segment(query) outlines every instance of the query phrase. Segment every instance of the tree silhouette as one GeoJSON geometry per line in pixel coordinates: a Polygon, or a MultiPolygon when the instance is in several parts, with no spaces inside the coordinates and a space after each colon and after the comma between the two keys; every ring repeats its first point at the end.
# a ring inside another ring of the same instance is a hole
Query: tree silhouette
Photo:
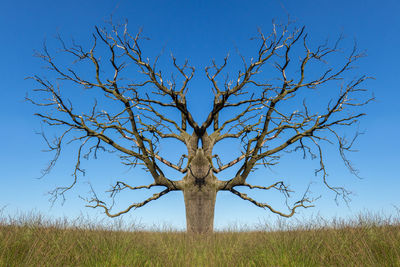
{"type": "Polygon", "coordinates": [[[63,54],[74,57],[74,64],[57,63],[45,45],[42,53],[36,54],[44,60],[55,78],[47,79],[40,76],[30,77],[40,84],[40,88],[35,90],[38,96],[26,98],[36,105],[43,107],[49,113],[36,113],[46,125],[62,127],[63,133],[51,141],[42,133],[51,151],[55,151],[55,156],[42,174],[47,174],[55,164],[64,145],[73,142],[79,143],[72,185],[58,188],[51,192],[55,200],[76,184],[81,168],[82,158],[95,157],[99,151],[118,152],[122,163],[131,166],[143,165],[155,182],[148,185],[133,187],[126,181],[117,181],[110,191],[112,197],[124,190],[134,190],[159,186],[164,189],[140,203],[133,203],[123,210],[115,212],[93,192],[93,196],[87,200],[89,207],[100,208],[110,217],[115,217],[153,201],[172,191],[183,190],[188,232],[205,233],[213,230],[215,200],[218,191],[228,191],[260,207],[285,217],[292,217],[298,208],[312,207],[313,200],[306,193],[285,212],[276,209],[267,203],[262,203],[237,190],[241,185],[251,189],[276,190],[288,198],[291,191],[284,181],[271,182],[266,186],[248,184],[247,179],[251,172],[260,165],[267,167],[279,163],[283,152],[299,152],[306,156],[319,159],[319,168],[315,173],[320,173],[324,184],[337,195],[347,199],[349,193],[345,188],[332,186],[327,181],[327,173],[324,162],[324,151],[320,145],[325,142],[337,144],[345,165],[356,175],[358,174],[344,154],[350,150],[358,133],[349,141],[345,139],[342,128],[354,125],[364,113],[357,112],[358,108],[368,103],[371,99],[364,96],[366,90],[359,86],[370,77],[361,76],[346,82],[345,74],[352,69],[355,61],[363,56],[354,46],[347,57],[339,48],[342,38],[332,45],[324,44],[311,48],[304,27],[292,29],[291,25],[274,25],[268,37],[260,31],[258,36],[259,48],[254,57],[247,61],[242,55],[243,67],[231,81],[227,75],[222,85],[217,80],[225,70],[228,63],[228,56],[219,65],[213,60],[211,65],[205,68],[205,75],[211,83],[214,98],[211,109],[203,123],[196,122],[189,109],[186,99],[189,84],[196,70],[187,60],[182,65],[172,56],[172,65],[182,78],[182,84],[176,84],[174,76],[167,80],[157,67],[158,57],[151,61],[143,55],[141,48],[142,38],[141,32],[135,35],[128,33],[127,24],[117,25],[95,29],[91,47],[87,49],[74,42],[69,46],[58,36],[63,54]],[[80,113],[64,93],[69,94],[64,87],[65,82],[79,86],[95,95],[94,102],[90,102],[90,112],[80,113]],[[240,140],[243,149],[233,161],[223,164],[219,156],[213,153],[213,147],[219,142],[226,139],[240,140]],[[186,145],[187,151],[176,164],[161,154],[158,145],[161,139],[175,139],[186,145]],[[337,94],[332,99],[316,112],[304,100],[319,90],[337,94]],[[237,164],[240,166],[234,176],[227,179],[218,179],[217,174],[237,164]],[[162,169],[168,167],[182,173],[182,177],[166,177],[162,169]],[[343,63],[330,66],[326,60],[339,56],[343,63]],[[296,110],[290,107],[281,108],[284,103],[296,103],[296,110]],[[80,64],[90,64],[90,71],[84,71],[80,64]],[[178,119],[173,116],[173,112],[180,114],[178,119]],[[222,111],[229,111],[224,116],[220,116],[222,111]]]}

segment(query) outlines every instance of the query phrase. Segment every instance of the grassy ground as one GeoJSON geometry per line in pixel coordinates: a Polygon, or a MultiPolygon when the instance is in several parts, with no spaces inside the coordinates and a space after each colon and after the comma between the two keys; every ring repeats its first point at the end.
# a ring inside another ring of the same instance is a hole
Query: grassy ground
{"type": "Polygon", "coordinates": [[[351,221],[335,220],[328,222],[321,219],[293,227],[281,225],[273,230],[266,228],[257,231],[239,232],[231,231],[219,232],[209,235],[190,235],[175,231],[159,232],[118,230],[91,225],[79,226],[66,221],[49,222],[38,216],[28,216],[28,218],[8,219],[0,219],[0,266],[198,266],[394,266],[400,266],[400,219],[384,218],[374,216],[361,216],[351,221]]]}

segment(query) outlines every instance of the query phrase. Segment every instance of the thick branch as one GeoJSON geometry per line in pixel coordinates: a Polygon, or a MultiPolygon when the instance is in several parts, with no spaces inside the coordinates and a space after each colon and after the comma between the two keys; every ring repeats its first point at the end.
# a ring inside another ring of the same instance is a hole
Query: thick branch
{"type": "Polygon", "coordinates": [[[93,205],[85,205],[88,207],[95,208],[99,208],[97,207],[103,208],[106,215],[113,218],[113,217],[117,217],[128,212],[133,208],[135,208],[133,209],[139,208],[154,200],[158,199],[164,195],[170,192],[171,190],[167,188],[159,193],[156,193],[151,197],[142,202],[132,204],[124,210],[121,211],[116,213],[110,213],[111,209],[106,206],[104,202],[101,201],[96,197],[88,201],[90,203],[96,203],[93,205]]]}
{"type": "Polygon", "coordinates": [[[306,205],[306,203],[310,203],[313,202],[306,198],[301,199],[300,201],[296,202],[294,206],[289,208],[289,213],[283,213],[275,209],[270,205],[266,203],[262,203],[258,202],[251,198],[246,195],[248,194],[241,193],[234,189],[229,190],[234,194],[245,200],[249,201],[255,205],[262,208],[266,208],[272,212],[279,215],[283,217],[292,217],[295,213],[296,209],[301,208],[299,207],[306,208],[312,207],[315,205],[306,205]]]}

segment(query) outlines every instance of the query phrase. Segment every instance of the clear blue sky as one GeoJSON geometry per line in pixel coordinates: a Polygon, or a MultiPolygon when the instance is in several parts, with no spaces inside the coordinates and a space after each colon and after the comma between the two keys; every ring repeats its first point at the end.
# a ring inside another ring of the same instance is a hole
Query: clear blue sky
{"type": "MultiPolygon", "coordinates": [[[[83,162],[87,173],[75,188],[66,195],[67,201],[63,206],[58,202],[51,208],[46,192],[58,185],[68,184],[73,167],[73,150],[66,148],[58,165],[51,174],[40,180],[35,179],[52,155],[40,151],[46,148],[42,138],[33,132],[40,130],[39,119],[32,115],[34,108],[24,100],[25,94],[35,87],[33,81],[23,79],[29,75],[44,73],[42,62],[33,56],[34,50],[40,50],[45,39],[52,43],[52,39],[58,32],[67,39],[73,37],[77,42],[86,43],[96,24],[102,26],[112,13],[115,20],[128,19],[130,31],[135,32],[142,26],[146,35],[152,39],[143,45],[150,56],[154,56],[165,45],[167,58],[170,51],[180,60],[188,58],[197,69],[196,78],[191,85],[192,99],[199,99],[192,105],[196,116],[201,116],[200,99],[204,101],[210,87],[205,83],[203,68],[213,58],[221,60],[229,52],[234,55],[236,46],[248,56],[255,44],[249,38],[256,35],[258,26],[266,32],[270,29],[272,20],[285,21],[288,13],[299,25],[305,25],[311,40],[335,39],[341,32],[350,40],[355,38],[360,49],[365,50],[368,56],[358,62],[357,72],[367,74],[376,78],[365,85],[375,94],[377,100],[364,109],[369,115],[363,119],[360,128],[366,130],[366,134],[361,136],[356,146],[359,152],[350,156],[364,179],[359,180],[351,175],[338,160],[336,149],[329,150],[328,158],[330,179],[335,185],[344,185],[355,193],[348,208],[343,202],[338,207],[334,201],[334,194],[317,183],[311,188],[315,196],[322,195],[315,208],[299,211],[297,218],[305,218],[318,213],[325,217],[338,216],[347,217],[364,210],[389,214],[394,211],[393,205],[400,206],[399,188],[400,184],[398,167],[400,163],[399,121],[400,34],[400,3],[394,0],[380,1],[367,0],[347,1],[289,1],[285,0],[229,1],[130,1],[126,0],[114,1],[43,1],[2,1],[0,8],[0,73],[1,77],[0,92],[0,207],[6,206],[5,213],[12,215],[18,212],[38,211],[51,217],[65,216],[74,218],[83,213],[98,218],[103,216],[100,210],[94,210],[84,207],[85,203],[78,196],[85,196],[89,189],[86,182],[90,181],[98,192],[105,191],[116,177],[143,177],[143,183],[149,182],[149,176],[140,171],[127,171],[118,164],[118,160],[112,155],[103,154],[98,161],[83,162]]],[[[185,225],[183,193],[172,193],[125,216],[126,220],[138,220],[147,225],[166,223],[181,228],[185,225]]],[[[234,222],[251,225],[260,221],[269,221],[276,218],[267,212],[229,193],[219,193],[217,198],[215,224],[219,228],[234,222]]],[[[273,171],[257,172],[252,181],[262,183],[262,176],[285,177],[293,187],[301,193],[310,181],[320,181],[312,174],[319,162],[303,163],[300,157],[286,160],[273,171]]],[[[138,201],[152,193],[144,191],[131,195],[127,195],[121,199],[121,207],[132,201],[138,201]]],[[[267,201],[278,203],[275,196],[254,192],[253,196],[262,202],[267,201]]]]}

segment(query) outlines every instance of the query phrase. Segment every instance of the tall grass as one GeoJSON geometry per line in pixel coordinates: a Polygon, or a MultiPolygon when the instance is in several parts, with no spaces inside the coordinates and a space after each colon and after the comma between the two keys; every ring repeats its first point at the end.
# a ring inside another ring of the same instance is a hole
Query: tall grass
{"type": "Polygon", "coordinates": [[[386,217],[368,214],[361,215],[351,220],[336,219],[328,221],[318,218],[297,225],[288,225],[280,221],[272,227],[264,225],[253,231],[236,231],[232,229],[207,235],[189,235],[185,233],[168,229],[164,231],[144,231],[141,227],[124,225],[120,222],[106,226],[84,221],[50,220],[36,214],[30,214],[13,218],[3,216],[0,220],[0,266],[400,266],[400,217],[386,217]]]}

